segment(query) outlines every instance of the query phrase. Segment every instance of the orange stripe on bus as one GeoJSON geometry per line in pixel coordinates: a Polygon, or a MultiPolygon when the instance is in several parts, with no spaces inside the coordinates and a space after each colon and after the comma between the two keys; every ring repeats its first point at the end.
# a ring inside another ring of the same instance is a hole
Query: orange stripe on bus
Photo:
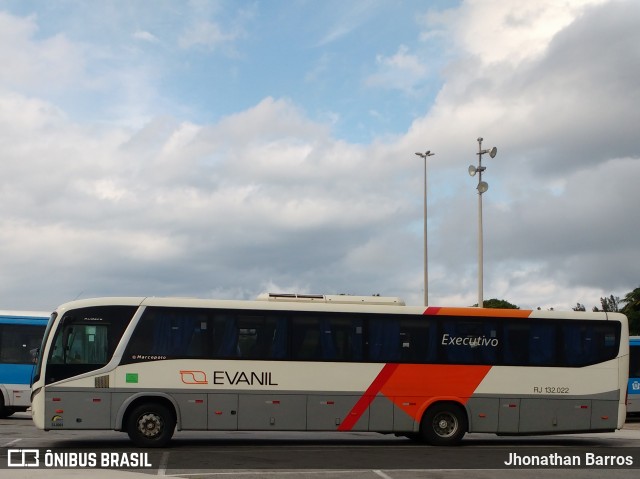
{"type": "Polygon", "coordinates": [[[370,405],[380,390],[392,375],[399,365],[397,364],[385,364],[385,365],[361,398],[358,401],[346,417],[341,423],[338,428],[339,431],[350,431],[370,405]]]}
{"type": "Polygon", "coordinates": [[[419,421],[422,410],[421,406],[433,399],[442,398],[456,399],[465,404],[472,395],[491,368],[491,366],[457,365],[436,365],[400,364],[381,389],[382,393],[396,405],[410,415],[414,420],[419,421]],[[407,407],[406,403],[414,403],[407,407]]]}
{"type": "Polygon", "coordinates": [[[503,309],[462,307],[428,307],[423,314],[432,316],[439,315],[455,316],[476,317],[504,317],[527,318],[531,315],[532,310],[503,309]]]}
{"type": "Polygon", "coordinates": [[[363,395],[338,427],[338,431],[350,431],[374,400],[377,394],[381,393],[415,420],[419,421],[423,410],[421,406],[433,399],[442,398],[458,400],[465,404],[472,395],[491,368],[491,366],[453,365],[388,364],[387,364],[386,364],[363,395]]]}

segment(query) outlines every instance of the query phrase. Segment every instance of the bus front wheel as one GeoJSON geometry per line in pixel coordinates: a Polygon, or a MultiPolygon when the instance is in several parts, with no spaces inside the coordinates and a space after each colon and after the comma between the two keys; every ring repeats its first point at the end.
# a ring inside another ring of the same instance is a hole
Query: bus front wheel
{"type": "Polygon", "coordinates": [[[175,414],[167,407],[158,403],[144,403],[134,408],[128,416],[127,427],[127,432],[131,440],[139,447],[162,447],[168,444],[173,435],[176,424],[175,414]]]}
{"type": "Polygon", "coordinates": [[[421,424],[421,434],[424,440],[429,444],[439,446],[448,446],[457,445],[467,431],[468,424],[466,412],[461,406],[453,403],[438,403],[429,408],[424,415],[421,424]]]}
{"type": "Polygon", "coordinates": [[[6,418],[12,415],[16,412],[15,408],[5,406],[4,398],[3,397],[1,391],[0,393],[0,418],[6,418]]]}

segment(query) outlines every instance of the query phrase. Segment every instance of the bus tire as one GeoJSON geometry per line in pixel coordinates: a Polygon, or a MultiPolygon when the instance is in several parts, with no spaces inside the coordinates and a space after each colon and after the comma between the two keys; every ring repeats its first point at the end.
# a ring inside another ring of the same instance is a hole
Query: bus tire
{"type": "Polygon", "coordinates": [[[6,418],[14,414],[16,411],[14,408],[5,406],[4,398],[3,397],[2,392],[0,392],[0,418],[6,418]]]}
{"type": "Polygon", "coordinates": [[[139,447],[163,447],[167,445],[172,438],[176,424],[176,420],[175,415],[171,409],[159,403],[150,402],[141,404],[134,408],[128,416],[127,425],[127,432],[130,439],[139,447]]]}
{"type": "Polygon", "coordinates": [[[466,432],[468,427],[468,422],[466,412],[463,407],[455,403],[437,403],[429,408],[425,413],[422,419],[420,431],[424,441],[431,445],[438,446],[451,446],[459,444],[466,432]]]}

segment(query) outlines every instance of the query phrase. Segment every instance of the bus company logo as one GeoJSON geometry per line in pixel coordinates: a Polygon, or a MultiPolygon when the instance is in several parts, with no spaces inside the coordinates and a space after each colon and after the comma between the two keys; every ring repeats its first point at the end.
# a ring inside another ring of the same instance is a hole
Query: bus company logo
{"type": "Polygon", "coordinates": [[[631,386],[633,391],[640,391],[640,381],[636,380],[632,383],[632,385],[631,386]]]}
{"type": "Polygon", "coordinates": [[[40,466],[39,453],[40,455],[39,449],[8,449],[7,463],[7,467],[16,467],[25,468],[34,467],[36,468],[40,466]]]}
{"type": "Polygon", "coordinates": [[[233,374],[228,371],[213,371],[213,385],[233,385],[237,386],[243,384],[249,386],[278,386],[279,384],[274,382],[272,376],[272,372],[264,371],[257,372],[253,371],[246,372],[244,371],[235,371],[233,374]]]}
{"type": "Polygon", "coordinates": [[[196,370],[181,370],[180,373],[182,382],[189,385],[208,384],[206,373],[202,371],[196,370]]]}

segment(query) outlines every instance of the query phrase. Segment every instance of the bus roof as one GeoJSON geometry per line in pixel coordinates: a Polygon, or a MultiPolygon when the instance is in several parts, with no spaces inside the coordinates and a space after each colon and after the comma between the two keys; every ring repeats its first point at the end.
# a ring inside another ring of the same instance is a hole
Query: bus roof
{"type": "Polygon", "coordinates": [[[43,318],[47,319],[51,316],[51,312],[27,311],[20,311],[0,310],[0,318],[20,318],[18,319],[27,318],[43,318]]]}
{"type": "MultiPolygon", "coordinates": [[[[380,303],[374,302],[379,297],[371,297],[374,301],[353,301],[333,302],[325,299],[333,296],[321,295],[324,300],[306,301],[299,296],[291,298],[281,295],[278,299],[240,300],[224,300],[168,297],[107,297],[77,300],[59,306],[56,311],[60,314],[71,309],[105,306],[130,306],[134,307],[145,306],[187,308],[289,311],[364,313],[437,316],[484,317],[492,318],[555,319],[611,320],[626,321],[624,315],[620,313],[529,310],[467,307],[402,306],[398,303],[381,301],[380,303]]],[[[362,298],[358,296],[338,296],[338,298],[362,298]]]]}
{"type": "Polygon", "coordinates": [[[312,294],[282,293],[262,293],[255,299],[259,301],[311,302],[322,303],[345,304],[389,305],[405,306],[405,302],[401,299],[397,297],[367,296],[359,296],[342,294],[336,295],[312,294]]]}

